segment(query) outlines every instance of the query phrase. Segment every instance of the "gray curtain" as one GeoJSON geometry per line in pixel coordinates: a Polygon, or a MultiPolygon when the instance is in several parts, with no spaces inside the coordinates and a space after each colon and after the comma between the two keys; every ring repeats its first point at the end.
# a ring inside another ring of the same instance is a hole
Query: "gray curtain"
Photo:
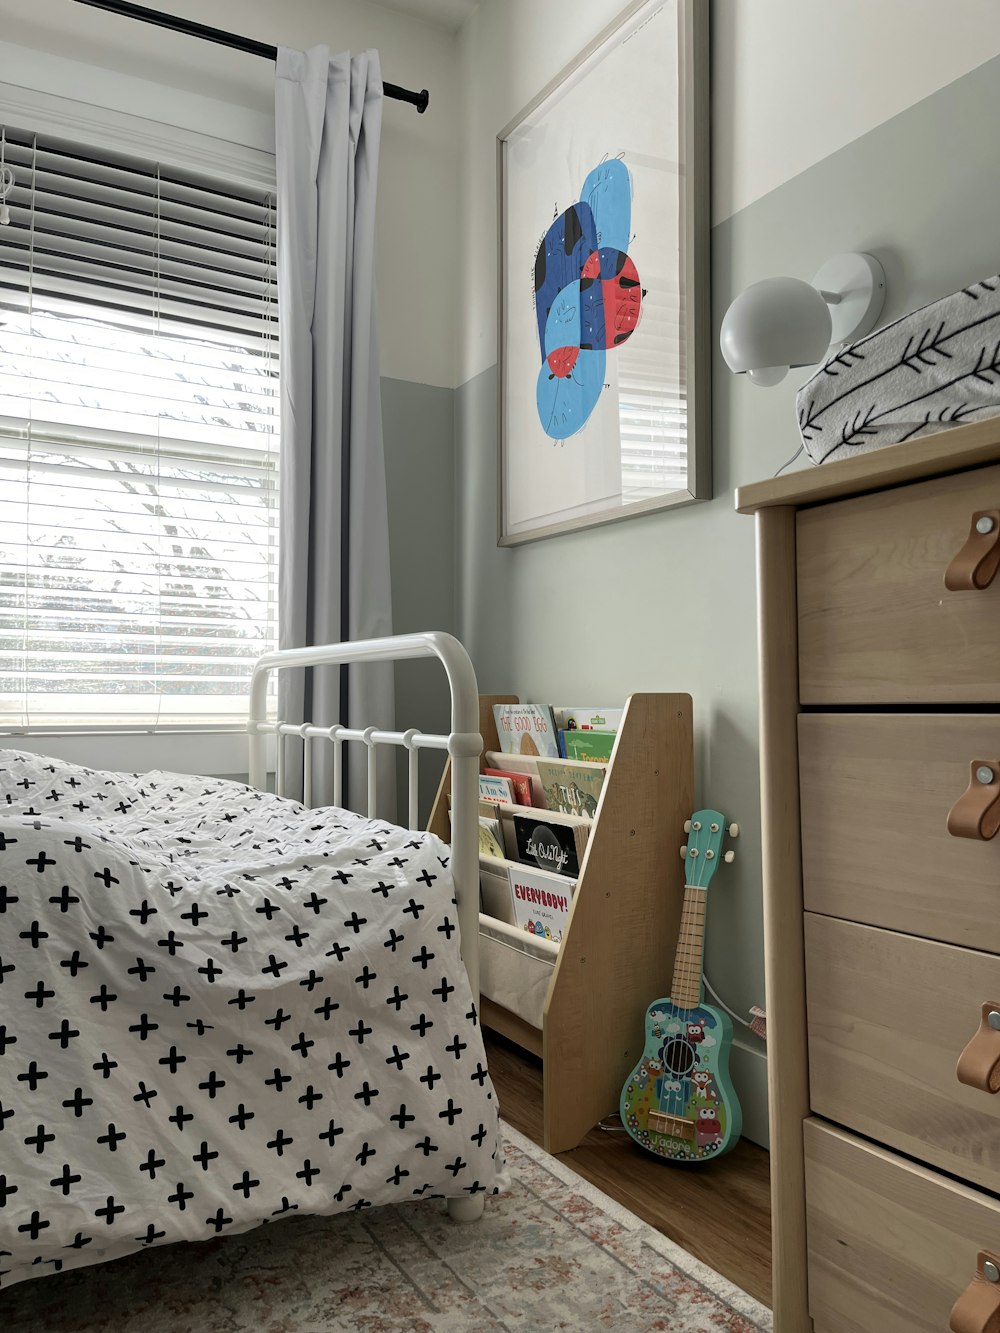
{"type": "MultiPolygon", "coordinates": [[[[281,479],[279,597],[280,647],[287,648],[391,634],[389,549],[374,282],[376,192],[383,93],[377,52],[332,57],[322,45],[304,53],[280,47],[276,67],[276,158],[278,193],[279,322],[281,346],[281,479]]],[[[392,665],[378,664],[280,674],[278,708],[282,721],[394,727],[392,665]]],[[[347,746],[346,802],[363,811],[366,793],[365,746],[347,746]]],[[[332,746],[314,745],[313,802],[332,803],[332,746]]],[[[379,814],[394,818],[393,750],[379,751],[379,814]]],[[[291,741],[286,750],[289,775],[299,763],[300,744],[291,741]]]]}

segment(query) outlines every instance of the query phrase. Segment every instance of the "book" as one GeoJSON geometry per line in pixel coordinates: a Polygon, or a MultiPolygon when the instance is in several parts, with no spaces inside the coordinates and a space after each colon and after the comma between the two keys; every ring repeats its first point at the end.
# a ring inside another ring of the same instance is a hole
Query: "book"
{"type": "Polygon", "coordinates": [[[510,858],[561,875],[577,877],[589,831],[589,821],[571,821],[568,816],[542,818],[538,814],[505,813],[501,822],[504,839],[510,858]],[[508,833],[508,828],[513,833],[512,839],[508,833]]]}
{"type": "Polygon", "coordinates": [[[558,743],[551,710],[547,705],[531,704],[495,704],[493,708],[501,750],[505,753],[513,753],[549,756],[559,756],[558,743]]]}
{"type": "Polygon", "coordinates": [[[611,708],[605,709],[573,707],[553,707],[554,726],[559,730],[586,729],[590,730],[617,731],[620,727],[624,712],[624,708],[611,708]]]}
{"type": "MultiPolygon", "coordinates": [[[[494,820],[498,820],[501,805],[512,805],[512,802],[502,802],[495,800],[487,799],[480,795],[479,804],[479,815],[494,820]]],[[[450,824],[453,801],[450,790],[446,796],[449,819],[450,824]]]]}
{"type": "Polygon", "coordinates": [[[591,763],[604,763],[610,759],[617,733],[592,730],[578,729],[580,730],[565,730],[560,733],[563,740],[566,758],[591,763]]]}
{"type": "Polygon", "coordinates": [[[524,866],[511,866],[508,871],[515,923],[530,934],[557,942],[561,941],[566,927],[575,881],[524,866]]]}
{"type": "Polygon", "coordinates": [[[510,804],[521,803],[515,799],[514,785],[510,778],[499,775],[490,775],[482,774],[479,779],[479,795],[481,801],[485,800],[502,804],[510,804]]]}
{"type": "MultiPolygon", "coordinates": [[[[527,774],[508,771],[489,767],[484,769],[484,777],[501,778],[508,780],[513,790],[513,803],[526,806],[531,806],[536,804],[530,778],[527,774]]],[[[482,795],[482,779],[480,790],[482,795]]]]}
{"type": "Polygon", "coordinates": [[[538,757],[535,756],[486,751],[484,757],[485,764],[488,768],[502,771],[509,775],[515,772],[527,777],[531,787],[531,805],[544,808],[544,791],[537,772],[538,757]]]}
{"type": "Polygon", "coordinates": [[[606,771],[605,767],[594,764],[567,764],[538,759],[538,775],[543,787],[546,809],[583,817],[592,818],[596,815],[598,802],[606,771]]]}
{"type": "Polygon", "coordinates": [[[499,822],[480,815],[479,822],[479,850],[480,854],[500,859],[504,859],[504,852],[499,822]]]}

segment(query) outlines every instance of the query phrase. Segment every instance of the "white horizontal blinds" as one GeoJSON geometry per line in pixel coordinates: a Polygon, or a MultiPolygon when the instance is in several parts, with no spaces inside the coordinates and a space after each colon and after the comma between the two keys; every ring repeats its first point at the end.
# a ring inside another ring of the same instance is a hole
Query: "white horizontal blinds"
{"type": "Polygon", "coordinates": [[[661,497],[664,492],[688,488],[687,394],[686,389],[685,304],[676,279],[654,274],[647,281],[645,273],[641,274],[645,292],[638,331],[614,354],[617,358],[623,504],[661,497]]]}
{"type": "Polygon", "coordinates": [[[276,645],[278,429],[278,365],[274,205],[271,196],[178,170],[7,127],[3,133],[5,159],[15,173],[8,226],[0,226],[0,724],[6,728],[239,724],[244,719],[251,666],[258,655],[276,645]]]}

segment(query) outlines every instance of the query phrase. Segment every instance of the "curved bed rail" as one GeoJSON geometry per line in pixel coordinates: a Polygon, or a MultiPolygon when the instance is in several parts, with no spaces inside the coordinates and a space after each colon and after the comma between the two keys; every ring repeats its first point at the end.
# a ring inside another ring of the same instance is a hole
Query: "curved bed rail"
{"type": "MultiPolygon", "coordinates": [[[[479,922],[478,783],[482,738],[479,732],[478,686],[472,662],[459,640],[438,630],[419,633],[275,651],[261,656],[254,666],[251,681],[248,725],[249,739],[249,783],[259,790],[266,785],[267,736],[279,737],[276,791],[282,792],[280,738],[287,734],[302,737],[306,751],[305,777],[308,785],[308,749],[313,739],[332,741],[338,753],[334,768],[335,803],[340,804],[341,776],[340,748],[344,742],[362,742],[368,749],[368,814],[374,815],[375,747],[389,744],[407,749],[409,761],[409,827],[417,828],[417,755],[422,747],[446,750],[451,760],[452,822],[452,866],[463,955],[477,1007],[479,1002],[478,926],[479,922]],[[324,727],[266,719],[267,684],[271,674],[286,669],[367,662],[408,660],[435,656],[445,668],[451,695],[451,732],[446,736],[416,731],[385,731],[374,728],[324,727]]],[[[310,804],[307,786],[304,804],[310,804]]]]}

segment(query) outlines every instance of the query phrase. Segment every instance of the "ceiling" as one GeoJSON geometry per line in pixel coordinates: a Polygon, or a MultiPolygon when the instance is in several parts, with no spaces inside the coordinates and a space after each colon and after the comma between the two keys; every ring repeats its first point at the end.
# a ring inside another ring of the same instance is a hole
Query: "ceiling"
{"type": "Polygon", "coordinates": [[[470,17],[479,6],[480,0],[376,0],[380,5],[400,13],[407,14],[450,31],[457,32],[466,19],[470,17]]]}

